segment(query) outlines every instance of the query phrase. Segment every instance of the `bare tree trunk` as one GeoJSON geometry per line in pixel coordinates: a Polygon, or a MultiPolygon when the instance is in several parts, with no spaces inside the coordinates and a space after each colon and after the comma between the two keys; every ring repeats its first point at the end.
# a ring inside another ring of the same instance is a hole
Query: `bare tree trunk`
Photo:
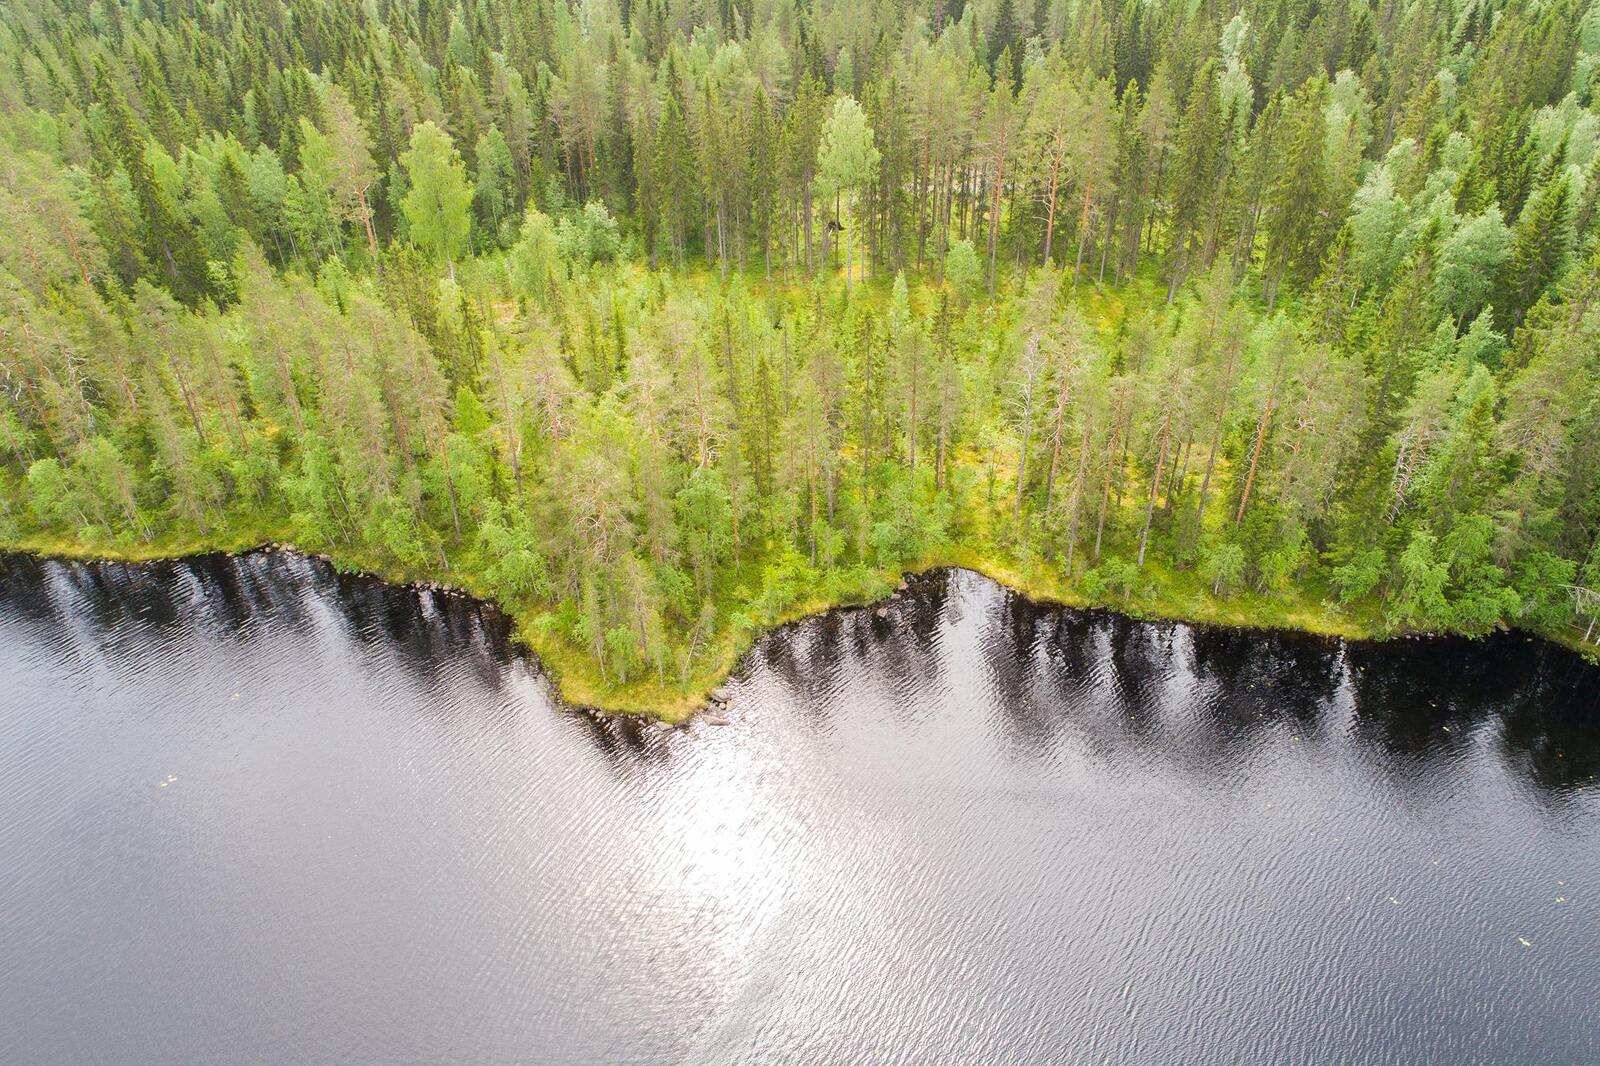
{"type": "Polygon", "coordinates": [[[1000,208],[1004,179],[1004,156],[1006,144],[1005,130],[1002,130],[995,157],[995,173],[990,216],[988,220],[988,257],[989,261],[988,292],[990,299],[994,297],[996,285],[996,261],[1000,208]]]}
{"type": "Polygon", "coordinates": [[[848,226],[845,230],[846,256],[846,272],[845,276],[847,293],[851,291],[853,236],[848,226]]]}
{"type": "Polygon", "coordinates": [[[177,358],[169,356],[169,362],[196,434],[199,445],[203,448],[207,446],[207,442],[194,397],[186,376],[179,367],[179,362],[177,358]]]}
{"type": "Polygon", "coordinates": [[[1074,289],[1077,285],[1082,266],[1085,238],[1087,232],[1091,205],[1092,185],[1086,182],[1077,240],[1077,248],[1073,279],[1074,289]]]}
{"type": "Polygon", "coordinates": [[[514,481],[519,499],[523,496],[523,485],[520,468],[520,440],[518,436],[507,387],[503,365],[498,353],[498,345],[493,345],[491,349],[501,402],[502,410],[507,432],[507,447],[512,467],[514,481]]]}
{"type": "Polygon", "coordinates": [[[1062,366],[1053,421],[1051,464],[1048,472],[1045,505],[1044,511],[1047,515],[1051,512],[1053,504],[1053,491],[1058,469],[1062,434],[1066,406],[1069,395],[1069,368],[1062,366]]]}
{"type": "Polygon", "coordinates": [[[1043,248],[1042,265],[1048,267],[1051,260],[1052,240],[1056,211],[1060,164],[1062,151],[1061,144],[1064,131],[1058,124],[1051,161],[1047,195],[1046,225],[1043,248]]]}

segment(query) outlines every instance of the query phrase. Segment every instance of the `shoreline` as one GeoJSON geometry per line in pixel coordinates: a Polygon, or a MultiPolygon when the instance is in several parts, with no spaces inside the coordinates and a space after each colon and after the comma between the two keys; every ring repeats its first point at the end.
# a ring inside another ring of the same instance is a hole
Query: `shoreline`
{"type": "MultiPolygon", "coordinates": [[[[1104,612],[1141,622],[1168,623],[1267,635],[1295,635],[1357,643],[1397,643],[1410,640],[1475,639],[1465,634],[1383,630],[1362,620],[1296,604],[1276,621],[1251,615],[1249,603],[1206,597],[1202,611],[1173,597],[1146,597],[1147,602],[1098,602],[1063,582],[970,551],[956,550],[934,553],[896,572],[878,571],[879,586],[860,597],[818,597],[801,602],[756,626],[722,632],[709,650],[709,661],[682,685],[661,684],[648,678],[619,685],[601,677],[583,652],[534,626],[534,616],[510,608],[474,585],[470,574],[459,574],[454,582],[399,570],[361,558],[310,549],[267,535],[235,538],[221,545],[181,541],[145,544],[115,549],[33,537],[0,546],[0,550],[47,560],[139,564],[175,562],[207,555],[238,557],[254,553],[290,553],[327,562],[341,573],[370,577],[392,586],[465,595],[500,612],[510,622],[510,639],[534,659],[562,702],[574,708],[602,715],[628,715],[679,726],[723,703],[716,695],[756,643],[780,628],[836,610],[863,609],[884,603],[904,588],[908,579],[941,570],[968,570],[1039,607],[1104,612]]],[[[1597,650],[1577,637],[1508,628],[1562,647],[1595,663],[1597,650]]]]}

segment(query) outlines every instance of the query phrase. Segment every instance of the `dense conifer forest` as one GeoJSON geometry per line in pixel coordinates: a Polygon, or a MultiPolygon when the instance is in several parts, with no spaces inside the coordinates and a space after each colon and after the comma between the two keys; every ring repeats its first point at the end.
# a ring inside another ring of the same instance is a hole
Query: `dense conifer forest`
{"type": "Polygon", "coordinates": [[[1363,634],[1520,626],[1577,641],[1590,621],[1573,587],[1600,585],[1600,110],[1600,4],[1569,0],[717,0],[9,0],[0,24],[0,543],[130,557],[281,539],[386,574],[460,584],[502,602],[579,700],[665,710],[695,697],[763,627],[807,609],[881,595],[904,568],[962,562],[1039,593],[1147,612],[1363,634]]]}

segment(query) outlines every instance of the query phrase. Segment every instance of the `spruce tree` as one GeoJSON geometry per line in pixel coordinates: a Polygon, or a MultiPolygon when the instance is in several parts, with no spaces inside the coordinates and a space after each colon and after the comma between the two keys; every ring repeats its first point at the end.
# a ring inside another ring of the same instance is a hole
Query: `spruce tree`
{"type": "Polygon", "coordinates": [[[1517,224],[1513,238],[1501,307],[1502,320],[1513,327],[1521,323],[1528,310],[1549,285],[1558,280],[1570,260],[1573,237],[1570,183],[1563,174],[1552,184],[1539,189],[1529,200],[1517,224]]]}

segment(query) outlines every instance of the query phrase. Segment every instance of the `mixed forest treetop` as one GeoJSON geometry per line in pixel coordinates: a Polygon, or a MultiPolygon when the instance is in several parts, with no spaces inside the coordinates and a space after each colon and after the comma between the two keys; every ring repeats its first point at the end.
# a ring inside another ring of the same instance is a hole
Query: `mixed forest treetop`
{"type": "Polygon", "coordinates": [[[1595,213],[1600,199],[1600,4],[1561,0],[883,2],[610,0],[11,2],[0,16],[0,386],[0,533],[13,545],[205,544],[277,535],[401,573],[462,575],[519,611],[540,650],[587,664],[609,685],[686,686],[762,626],[806,604],[867,594],[902,564],[975,558],[1052,590],[1205,616],[1336,620],[1344,629],[1568,627],[1575,585],[1600,584],[1600,404],[1595,213]]]}

